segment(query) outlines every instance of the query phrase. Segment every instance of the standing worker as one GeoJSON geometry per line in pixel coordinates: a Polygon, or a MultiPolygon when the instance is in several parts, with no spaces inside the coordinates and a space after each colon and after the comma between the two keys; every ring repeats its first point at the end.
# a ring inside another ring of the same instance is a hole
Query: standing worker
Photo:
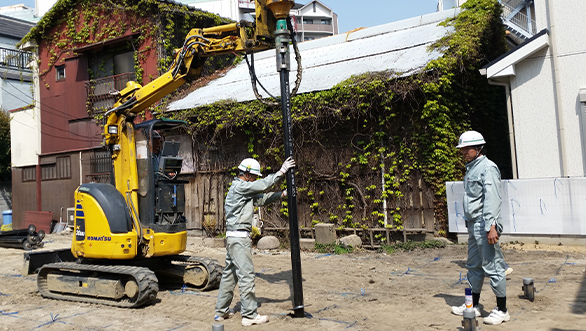
{"type": "MultiPolygon", "coordinates": [[[[464,195],[463,202],[464,216],[469,235],[468,242],[468,255],[466,266],[468,270],[467,279],[472,290],[473,308],[477,317],[481,316],[478,306],[485,276],[490,278],[490,285],[496,296],[497,305],[484,320],[485,324],[495,325],[511,320],[506,305],[506,278],[505,274],[506,266],[498,241],[503,228],[500,212],[502,199],[500,189],[501,178],[499,168],[483,154],[485,141],[482,135],[475,131],[466,131],[460,137],[458,147],[466,163],[466,173],[464,177],[464,195]]],[[[452,306],[452,314],[463,315],[466,305],[458,306],[452,306]]]]}
{"type": "Polygon", "coordinates": [[[256,180],[262,176],[259,162],[251,158],[244,159],[238,167],[239,173],[234,179],[225,200],[226,224],[226,259],[219,289],[217,303],[215,309],[215,321],[221,321],[234,315],[229,308],[233,298],[234,289],[237,281],[239,286],[241,304],[242,326],[249,326],[268,322],[268,316],[257,314],[257,303],[255,293],[255,281],[254,268],[252,260],[252,245],[250,235],[252,226],[254,207],[268,204],[286,196],[286,191],[263,193],[277,182],[287,171],[295,166],[294,158],[288,157],[279,171],[262,179],[256,180]]]}

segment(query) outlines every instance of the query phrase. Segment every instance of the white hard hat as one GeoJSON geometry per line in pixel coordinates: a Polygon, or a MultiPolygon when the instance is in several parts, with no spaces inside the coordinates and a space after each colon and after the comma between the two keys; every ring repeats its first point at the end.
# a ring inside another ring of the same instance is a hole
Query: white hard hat
{"type": "Polygon", "coordinates": [[[465,147],[470,146],[484,145],[486,143],[483,137],[479,132],[475,131],[471,130],[473,131],[467,131],[462,134],[459,139],[459,144],[455,147],[457,148],[461,148],[465,147]]]}
{"type": "Polygon", "coordinates": [[[262,177],[262,175],[260,171],[260,166],[259,162],[252,158],[247,158],[242,161],[238,167],[238,169],[245,172],[249,172],[252,174],[262,177]]]}

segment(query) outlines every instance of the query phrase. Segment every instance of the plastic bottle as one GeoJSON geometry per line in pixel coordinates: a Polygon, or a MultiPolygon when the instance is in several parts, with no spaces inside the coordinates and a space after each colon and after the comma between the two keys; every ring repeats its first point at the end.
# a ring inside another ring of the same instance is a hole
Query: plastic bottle
{"type": "Polygon", "coordinates": [[[472,309],[473,307],[473,303],[472,292],[471,288],[466,288],[465,291],[465,301],[466,309],[472,309]]]}

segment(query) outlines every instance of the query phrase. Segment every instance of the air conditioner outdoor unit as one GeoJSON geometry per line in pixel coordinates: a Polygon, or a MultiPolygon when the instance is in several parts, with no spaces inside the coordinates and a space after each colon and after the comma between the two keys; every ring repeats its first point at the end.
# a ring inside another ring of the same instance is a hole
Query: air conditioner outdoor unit
{"type": "Polygon", "coordinates": [[[71,208],[67,208],[67,225],[68,227],[73,228],[74,226],[75,208],[73,207],[69,207],[71,208]]]}

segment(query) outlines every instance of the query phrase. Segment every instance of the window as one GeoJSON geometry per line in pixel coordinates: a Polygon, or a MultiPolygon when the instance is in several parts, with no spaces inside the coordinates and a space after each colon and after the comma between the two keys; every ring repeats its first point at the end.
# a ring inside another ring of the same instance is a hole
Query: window
{"type": "Polygon", "coordinates": [[[313,19],[308,19],[304,18],[303,21],[304,24],[313,24],[313,19]]]}
{"type": "Polygon", "coordinates": [[[86,53],[88,57],[88,68],[90,79],[95,79],[104,78],[126,73],[135,73],[135,52],[131,42],[127,41],[128,42],[106,43],[109,47],[105,47],[102,49],[92,51],[86,53]]]}
{"type": "Polygon", "coordinates": [[[93,156],[90,156],[90,168],[91,173],[110,173],[112,170],[112,159],[109,152],[95,152],[93,156]]]}
{"type": "Polygon", "coordinates": [[[57,81],[66,79],[65,78],[65,65],[55,66],[56,70],[56,79],[57,81]]]}
{"type": "Polygon", "coordinates": [[[321,19],[320,24],[327,25],[331,25],[331,20],[329,19],[321,19]]]}
{"type": "Polygon", "coordinates": [[[110,174],[112,170],[112,159],[109,152],[101,152],[94,152],[94,156],[90,156],[90,172],[92,173],[86,175],[86,182],[95,183],[110,183],[110,174]]]}
{"type": "Polygon", "coordinates": [[[62,179],[66,179],[71,178],[71,166],[70,157],[68,156],[64,156],[62,157],[57,157],[56,160],[56,166],[57,178],[62,179]]]}
{"type": "Polygon", "coordinates": [[[30,166],[28,167],[24,167],[22,170],[22,182],[29,182],[36,181],[36,166],[30,166]]]}
{"type": "Polygon", "coordinates": [[[56,179],[56,165],[54,162],[53,164],[49,164],[41,165],[41,180],[49,180],[56,179]]]}
{"type": "Polygon", "coordinates": [[[71,162],[69,156],[64,156],[60,157],[57,157],[55,163],[41,165],[41,179],[44,180],[67,179],[71,178],[71,162]]]}

